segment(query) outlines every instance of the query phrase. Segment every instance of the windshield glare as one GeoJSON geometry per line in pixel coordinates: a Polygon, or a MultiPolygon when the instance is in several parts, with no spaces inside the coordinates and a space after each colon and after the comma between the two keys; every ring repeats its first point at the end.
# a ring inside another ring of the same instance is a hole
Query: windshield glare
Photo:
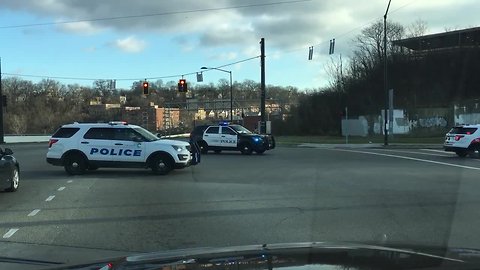
{"type": "Polygon", "coordinates": [[[149,131],[143,128],[139,127],[135,127],[134,130],[140,134],[148,141],[154,141],[159,140],[159,138],[149,131]]]}

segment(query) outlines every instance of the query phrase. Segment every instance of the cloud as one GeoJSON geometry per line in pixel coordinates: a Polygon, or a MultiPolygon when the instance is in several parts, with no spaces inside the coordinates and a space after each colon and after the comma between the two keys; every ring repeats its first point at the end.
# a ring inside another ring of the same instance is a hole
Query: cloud
{"type": "Polygon", "coordinates": [[[221,53],[217,53],[211,57],[211,59],[218,60],[221,62],[230,61],[232,61],[238,58],[238,53],[234,52],[223,52],[221,53]]]}
{"type": "MultiPolygon", "coordinates": [[[[358,0],[314,0],[301,2],[281,3],[287,0],[211,0],[207,1],[189,0],[163,1],[138,0],[134,3],[130,0],[71,0],[67,1],[61,0],[1,0],[0,9],[21,10],[38,17],[40,22],[60,20],[75,20],[105,18],[117,18],[113,19],[61,25],[57,28],[81,34],[91,34],[106,28],[122,34],[148,34],[194,37],[198,40],[180,48],[191,50],[192,46],[205,47],[233,46],[244,47],[257,44],[261,37],[266,38],[267,46],[285,50],[308,46],[337,37],[352,38],[367,23],[381,19],[386,8],[386,0],[372,0],[359,2],[358,0]],[[248,5],[269,4],[262,6],[250,6],[248,5]],[[128,17],[142,14],[146,16],[128,17]]],[[[407,25],[420,18],[424,19],[432,30],[452,26],[467,27],[477,21],[478,0],[449,0],[427,1],[398,0],[392,2],[388,18],[407,25]]]]}
{"type": "Polygon", "coordinates": [[[133,36],[130,36],[123,39],[118,39],[114,42],[114,46],[124,52],[131,53],[137,53],[141,52],[145,49],[146,45],[146,42],[142,40],[138,39],[133,36]]]}
{"type": "Polygon", "coordinates": [[[82,34],[89,35],[96,34],[102,31],[104,29],[94,25],[90,22],[74,22],[76,23],[59,24],[58,28],[66,32],[70,32],[78,34],[82,34]]]}

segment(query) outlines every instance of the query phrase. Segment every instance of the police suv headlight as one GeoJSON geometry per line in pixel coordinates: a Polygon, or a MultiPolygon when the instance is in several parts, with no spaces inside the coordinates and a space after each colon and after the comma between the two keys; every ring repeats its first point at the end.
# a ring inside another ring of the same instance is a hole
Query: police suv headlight
{"type": "Polygon", "coordinates": [[[178,152],[182,152],[182,151],[187,149],[182,146],[174,145],[171,146],[178,152]]]}
{"type": "Polygon", "coordinates": [[[263,139],[260,137],[254,137],[253,140],[255,142],[262,142],[263,139]]]}

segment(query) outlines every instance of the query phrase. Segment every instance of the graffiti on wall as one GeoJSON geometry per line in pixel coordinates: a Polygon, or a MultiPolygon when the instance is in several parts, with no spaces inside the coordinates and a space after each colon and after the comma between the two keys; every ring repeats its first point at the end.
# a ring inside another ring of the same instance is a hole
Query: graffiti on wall
{"type": "Polygon", "coordinates": [[[447,127],[448,123],[445,117],[441,116],[436,116],[432,117],[420,118],[418,120],[414,120],[410,121],[410,124],[412,128],[425,128],[438,127],[443,128],[447,127]]]}

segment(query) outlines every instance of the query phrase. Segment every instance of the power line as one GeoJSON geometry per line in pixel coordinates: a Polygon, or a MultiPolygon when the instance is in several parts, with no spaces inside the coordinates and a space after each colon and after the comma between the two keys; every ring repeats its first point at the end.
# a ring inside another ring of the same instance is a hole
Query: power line
{"type": "Polygon", "coordinates": [[[12,76],[25,77],[40,78],[53,79],[72,80],[85,80],[89,81],[100,80],[102,79],[95,78],[91,78],[73,77],[67,77],[55,76],[37,75],[26,74],[10,73],[6,73],[2,72],[1,74],[3,75],[12,76]]]}
{"type": "MultiPolygon", "coordinates": [[[[93,81],[100,80],[105,80],[105,78],[94,78],[78,77],[58,76],[36,75],[27,74],[7,73],[2,73],[2,75],[22,77],[43,78],[48,79],[71,80],[93,81]]],[[[189,73],[161,76],[146,77],[138,78],[118,78],[114,80],[119,81],[140,81],[145,79],[150,80],[160,79],[173,78],[177,78],[192,75],[196,75],[198,72],[189,72],[189,73]]],[[[256,56],[234,62],[222,65],[216,68],[220,68],[234,65],[252,60],[260,57],[261,56],[256,56]]]]}
{"type": "Polygon", "coordinates": [[[136,15],[131,15],[99,18],[85,19],[55,22],[37,23],[17,25],[0,26],[0,29],[20,28],[56,25],[75,23],[84,22],[89,22],[106,21],[128,19],[147,17],[163,16],[172,15],[194,13],[216,11],[222,10],[237,9],[255,7],[273,6],[275,5],[290,4],[313,1],[311,0],[291,0],[289,1],[273,2],[269,3],[255,4],[243,5],[227,7],[216,8],[196,9],[192,10],[176,11],[157,13],[146,14],[136,15]]]}

